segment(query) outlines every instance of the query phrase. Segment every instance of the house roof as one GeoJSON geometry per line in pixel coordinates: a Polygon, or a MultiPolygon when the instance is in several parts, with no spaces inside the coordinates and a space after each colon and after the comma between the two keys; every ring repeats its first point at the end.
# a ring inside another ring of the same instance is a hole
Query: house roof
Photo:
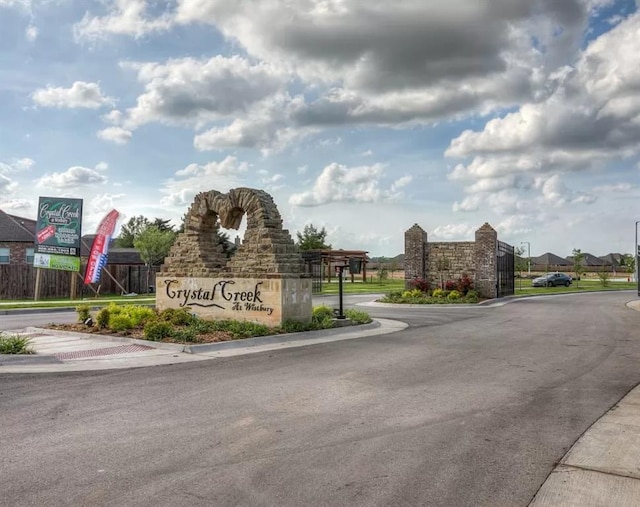
{"type": "MultiPolygon", "coordinates": [[[[585,252],[582,263],[583,266],[603,266],[607,263],[604,260],[592,254],[585,252]]],[[[568,255],[567,260],[570,264],[574,264],[574,257],[568,255]]]]}
{"type": "Polygon", "coordinates": [[[7,242],[35,242],[35,220],[25,218],[12,215],[0,210],[0,241],[7,242]]]}
{"type": "Polygon", "coordinates": [[[561,266],[567,266],[571,264],[566,259],[552,253],[548,252],[537,257],[532,257],[531,262],[535,265],[540,265],[561,266]]]}
{"type": "Polygon", "coordinates": [[[619,253],[610,253],[608,254],[600,257],[605,263],[607,265],[615,266],[619,266],[621,263],[622,258],[623,260],[623,255],[619,253]]]}

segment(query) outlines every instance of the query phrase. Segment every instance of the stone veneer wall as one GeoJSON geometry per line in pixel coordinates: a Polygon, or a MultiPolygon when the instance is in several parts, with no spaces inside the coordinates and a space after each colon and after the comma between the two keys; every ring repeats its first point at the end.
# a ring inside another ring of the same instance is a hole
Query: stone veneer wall
{"type": "Polygon", "coordinates": [[[497,282],[498,284],[497,273],[497,232],[487,223],[486,223],[475,232],[475,256],[476,272],[474,284],[478,293],[485,297],[492,298],[497,297],[498,293],[497,282]]]}
{"type": "Polygon", "coordinates": [[[178,276],[201,277],[222,276],[279,278],[290,276],[297,277],[304,276],[304,262],[288,231],[283,229],[283,221],[271,196],[262,190],[241,188],[231,190],[227,195],[213,190],[198,194],[186,216],[184,233],[179,234],[160,271],[163,276],[178,276]],[[247,216],[247,227],[243,241],[232,258],[227,260],[218,234],[218,217],[223,228],[238,229],[245,212],[247,216]]]}
{"type": "Polygon", "coordinates": [[[430,282],[432,287],[437,287],[440,282],[440,273],[438,270],[439,259],[447,259],[449,264],[447,269],[443,273],[444,280],[457,280],[465,273],[472,279],[474,279],[475,273],[475,242],[433,242],[427,244],[427,278],[430,282]]]}
{"type": "Polygon", "coordinates": [[[497,297],[497,232],[486,222],[475,234],[475,241],[461,242],[428,242],[426,232],[416,224],[405,232],[405,286],[409,289],[411,280],[415,278],[422,278],[430,281],[432,287],[437,287],[440,282],[440,273],[438,269],[438,259],[443,258],[448,259],[449,265],[443,276],[444,280],[456,280],[466,273],[474,282],[474,287],[482,297],[491,298],[497,297]]]}
{"type": "Polygon", "coordinates": [[[159,309],[193,305],[192,311],[206,317],[253,321],[269,325],[279,325],[290,319],[309,323],[312,314],[311,279],[306,273],[302,255],[287,230],[283,229],[283,221],[271,196],[262,190],[238,187],[225,194],[216,191],[203,192],[197,195],[185,218],[185,229],[176,239],[156,279],[158,290],[156,301],[159,309]],[[243,241],[231,259],[227,259],[218,232],[219,228],[238,229],[246,213],[247,225],[243,241]],[[224,294],[224,287],[236,287],[237,293],[231,288],[224,294]]]}
{"type": "Polygon", "coordinates": [[[415,224],[405,232],[405,256],[404,260],[405,280],[411,280],[415,278],[423,278],[425,274],[427,254],[427,234],[419,225],[415,224]]]}

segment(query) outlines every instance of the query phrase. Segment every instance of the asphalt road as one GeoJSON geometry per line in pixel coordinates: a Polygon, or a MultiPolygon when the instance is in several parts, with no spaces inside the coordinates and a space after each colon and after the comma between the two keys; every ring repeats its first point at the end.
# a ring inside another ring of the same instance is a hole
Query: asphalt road
{"type": "Polygon", "coordinates": [[[588,427],[640,381],[640,314],[623,306],[634,295],[620,292],[534,298],[491,308],[367,308],[373,315],[407,321],[411,327],[395,334],[174,366],[80,374],[0,375],[0,500],[6,506],[74,505],[109,506],[243,505],[284,506],[526,506],[561,456],[588,427]]]}

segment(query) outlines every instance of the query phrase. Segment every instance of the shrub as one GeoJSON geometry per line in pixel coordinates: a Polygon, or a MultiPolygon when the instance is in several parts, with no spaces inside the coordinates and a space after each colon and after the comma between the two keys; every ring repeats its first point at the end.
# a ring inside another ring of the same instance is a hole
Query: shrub
{"type": "Polygon", "coordinates": [[[168,308],[160,312],[159,316],[160,320],[171,323],[175,325],[186,325],[190,324],[193,320],[192,316],[189,312],[189,308],[182,308],[178,309],[172,308],[168,308]]]}
{"type": "Polygon", "coordinates": [[[437,298],[441,298],[445,297],[446,293],[442,289],[438,288],[439,289],[435,289],[432,294],[432,297],[437,298]]]}
{"type": "Polygon", "coordinates": [[[173,329],[171,333],[172,338],[178,341],[187,342],[191,343],[199,341],[197,335],[196,331],[190,327],[185,328],[173,329]]]}
{"type": "Polygon", "coordinates": [[[145,339],[153,341],[161,341],[171,335],[173,331],[173,327],[170,323],[161,321],[149,321],[144,327],[143,332],[145,339]]]}
{"type": "Polygon", "coordinates": [[[139,306],[131,306],[127,308],[127,313],[133,321],[134,327],[144,326],[148,321],[157,319],[157,313],[153,309],[149,307],[139,306]]]}
{"type": "Polygon", "coordinates": [[[0,354],[32,354],[33,352],[29,347],[30,337],[22,337],[18,335],[4,335],[0,333],[0,354]]]}
{"type": "Polygon", "coordinates": [[[450,300],[454,301],[460,299],[461,295],[457,290],[451,290],[447,296],[447,299],[450,300]]]}
{"type": "Polygon", "coordinates": [[[457,282],[457,291],[463,296],[467,294],[473,287],[473,282],[471,278],[464,272],[457,282]]]}
{"type": "Polygon", "coordinates": [[[110,318],[110,311],[109,307],[104,307],[99,310],[96,316],[96,324],[99,329],[104,329],[108,327],[110,318]]]}
{"type": "Polygon", "coordinates": [[[110,330],[117,332],[123,332],[135,328],[132,318],[126,314],[122,313],[123,314],[110,315],[108,326],[110,330]]]}
{"type": "Polygon", "coordinates": [[[464,298],[466,302],[473,303],[477,303],[479,299],[479,295],[478,294],[475,290],[469,290],[465,296],[464,298]]]}
{"type": "Polygon", "coordinates": [[[423,293],[428,293],[430,289],[430,282],[427,280],[420,278],[415,278],[409,282],[409,284],[412,289],[416,289],[419,290],[423,293]]]}
{"type": "Polygon", "coordinates": [[[321,306],[314,307],[312,311],[312,322],[316,322],[318,323],[322,321],[327,318],[332,319],[334,315],[333,309],[325,305],[319,305],[321,306]]]}
{"type": "Polygon", "coordinates": [[[455,281],[451,280],[447,280],[445,283],[445,290],[448,291],[455,290],[457,286],[457,284],[455,281]]]}
{"type": "Polygon", "coordinates": [[[308,330],[308,325],[302,322],[293,320],[285,320],[281,326],[281,330],[285,333],[289,333],[302,332],[308,330]]]}
{"type": "Polygon", "coordinates": [[[404,291],[402,294],[402,298],[411,299],[418,298],[424,295],[424,293],[418,289],[413,289],[408,291],[404,291]]]}
{"type": "Polygon", "coordinates": [[[350,319],[357,324],[364,324],[372,322],[370,315],[366,312],[353,309],[347,309],[345,312],[345,316],[350,319]]]}
{"type": "Polygon", "coordinates": [[[75,307],[75,309],[78,315],[78,321],[83,323],[87,321],[90,317],[90,306],[87,304],[81,304],[75,307]]]}

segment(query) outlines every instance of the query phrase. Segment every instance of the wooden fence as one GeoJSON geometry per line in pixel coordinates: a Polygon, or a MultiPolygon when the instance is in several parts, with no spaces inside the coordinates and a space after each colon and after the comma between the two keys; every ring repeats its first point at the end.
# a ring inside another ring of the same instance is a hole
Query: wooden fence
{"type": "MultiPolygon", "coordinates": [[[[0,265],[0,300],[30,299],[34,297],[36,270],[32,265],[0,265]]],[[[70,272],[44,269],[41,274],[40,298],[69,298],[71,293],[71,283],[76,283],[76,294],[80,297],[92,296],[96,293],[83,284],[81,277],[70,272]]],[[[149,282],[147,286],[147,267],[139,265],[107,265],[105,269],[112,275],[125,290],[124,292],[143,294],[150,289],[155,290],[155,276],[160,267],[152,267],[149,276],[149,282]]],[[[102,294],[121,294],[123,291],[111,277],[103,272],[100,283],[91,285],[102,294]]],[[[85,272],[83,267],[81,273],[85,272]]]]}

